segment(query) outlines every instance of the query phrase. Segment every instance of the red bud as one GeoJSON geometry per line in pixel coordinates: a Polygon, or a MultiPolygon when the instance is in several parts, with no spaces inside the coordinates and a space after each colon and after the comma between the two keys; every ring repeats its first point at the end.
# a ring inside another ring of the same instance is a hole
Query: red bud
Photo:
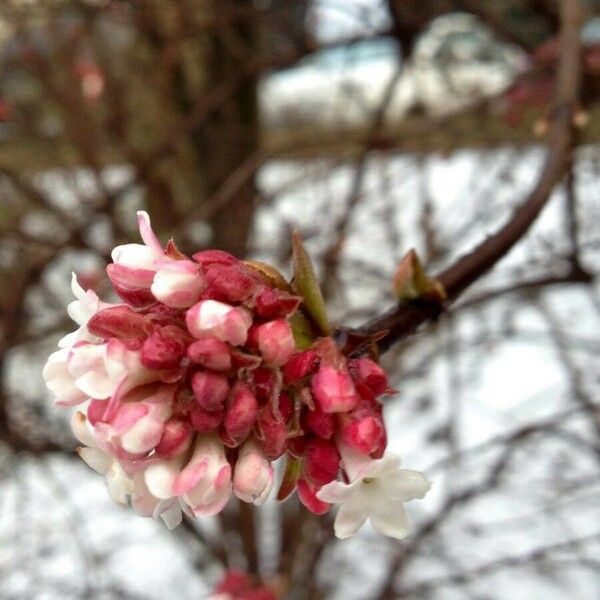
{"type": "Polygon", "coordinates": [[[229,392],[229,385],[226,378],[219,374],[208,371],[200,371],[193,374],[191,381],[191,386],[197,403],[204,409],[210,411],[218,411],[222,409],[229,392]]]}

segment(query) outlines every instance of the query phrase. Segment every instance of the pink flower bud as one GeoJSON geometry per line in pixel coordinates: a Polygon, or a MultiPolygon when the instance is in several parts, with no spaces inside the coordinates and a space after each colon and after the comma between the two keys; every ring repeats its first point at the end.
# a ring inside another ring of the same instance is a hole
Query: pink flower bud
{"type": "Polygon", "coordinates": [[[247,386],[241,383],[237,383],[232,390],[228,401],[223,424],[228,445],[237,446],[246,438],[255,423],[258,411],[258,404],[255,397],[247,386]]]}
{"type": "Polygon", "coordinates": [[[215,431],[222,423],[224,416],[224,410],[212,411],[208,411],[195,404],[189,408],[189,416],[191,423],[195,430],[205,433],[215,431]]]}
{"type": "Polygon", "coordinates": [[[344,369],[338,370],[331,366],[322,364],[313,379],[312,384],[312,390],[316,400],[322,411],[327,413],[346,412],[353,409],[357,405],[359,398],[357,394],[348,371],[344,369]]]}
{"type": "Polygon", "coordinates": [[[155,271],[155,262],[164,257],[164,251],[161,244],[152,230],[147,212],[139,211],[138,216],[138,225],[144,244],[128,244],[119,246],[113,249],[111,256],[114,263],[107,266],[107,272],[117,294],[128,303],[134,306],[144,306],[152,303],[154,299],[150,291],[155,271]]]}
{"type": "Polygon", "coordinates": [[[302,426],[304,430],[312,432],[321,438],[325,439],[329,439],[333,436],[335,428],[335,423],[334,416],[330,413],[324,413],[317,405],[314,410],[305,410],[302,415],[302,426]]]}
{"type": "Polygon", "coordinates": [[[350,369],[353,373],[355,371],[368,387],[375,396],[379,396],[385,393],[388,389],[388,381],[386,373],[378,364],[371,360],[366,358],[361,358],[350,361],[350,369]]]}
{"type": "Polygon", "coordinates": [[[331,481],[336,478],[340,463],[340,455],[334,442],[315,438],[308,442],[304,453],[303,468],[303,476],[308,482],[321,486],[331,481]]]}
{"type": "Polygon", "coordinates": [[[207,286],[215,296],[227,302],[240,302],[249,298],[256,290],[261,283],[253,271],[240,262],[234,265],[227,265],[214,263],[205,266],[205,275],[207,286]]]}
{"type": "Polygon", "coordinates": [[[255,394],[256,394],[257,398],[263,402],[267,402],[272,399],[277,385],[277,378],[271,369],[264,367],[258,367],[252,373],[252,382],[255,394]]]}
{"type": "Polygon", "coordinates": [[[271,490],[273,483],[273,468],[263,453],[252,439],[248,439],[241,448],[234,470],[233,481],[233,490],[235,495],[244,502],[253,503],[259,505],[265,502],[271,490]]]}
{"type": "Polygon", "coordinates": [[[104,422],[96,422],[95,429],[98,438],[104,441],[105,447],[112,450],[115,456],[119,456],[119,449],[131,455],[140,455],[154,449],[161,439],[166,421],[170,418],[172,411],[171,405],[174,393],[172,386],[143,386],[137,388],[126,395],[111,416],[104,422]]]}
{"type": "Polygon", "coordinates": [[[304,506],[314,514],[319,515],[326,514],[329,510],[331,505],[320,500],[316,496],[316,494],[319,490],[321,486],[311,484],[304,479],[299,479],[297,485],[297,490],[299,499],[304,506]]]}
{"type": "Polygon", "coordinates": [[[361,414],[357,416],[342,415],[341,433],[342,439],[347,445],[361,453],[371,455],[375,453],[379,453],[385,448],[386,440],[385,428],[382,420],[379,416],[372,414],[361,414]]]}
{"type": "Polygon", "coordinates": [[[166,370],[175,369],[179,367],[186,351],[185,332],[173,326],[168,326],[152,333],[143,343],[141,350],[141,362],[147,369],[166,370]]]}
{"type": "Polygon", "coordinates": [[[295,353],[283,367],[283,380],[286,385],[292,385],[300,381],[310,374],[313,369],[316,365],[318,358],[316,353],[312,350],[305,350],[305,351],[295,353]]]}
{"type": "Polygon", "coordinates": [[[266,363],[275,366],[280,366],[286,363],[296,350],[294,339],[290,325],[285,319],[280,319],[260,325],[257,329],[257,336],[258,348],[266,363]]]}
{"type": "Polygon", "coordinates": [[[208,369],[219,371],[223,371],[231,369],[232,364],[231,355],[228,345],[217,338],[212,337],[208,337],[194,342],[187,348],[187,355],[191,362],[201,365],[208,369]]]}
{"type": "Polygon", "coordinates": [[[256,312],[260,317],[273,319],[290,316],[296,311],[302,299],[301,297],[292,295],[284,291],[278,289],[265,286],[258,293],[255,298],[256,312]]]}
{"type": "Polygon", "coordinates": [[[224,404],[229,392],[229,385],[226,378],[221,375],[207,371],[199,371],[194,373],[191,379],[191,384],[195,398],[199,405],[204,409],[210,411],[218,411],[223,409],[224,404]]]}
{"type": "Polygon", "coordinates": [[[150,287],[154,276],[154,270],[138,269],[133,269],[117,264],[109,264],[106,268],[107,274],[114,290],[120,298],[128,304],[135,307],[142,307],[147,306],[155,302],[155,298],[150,291],[150,287]]]}
{"type": "Polygon", "coordinates": [[[178,308],[188,308],[197,302],[205,285],[204,279],[198,269],[198,265],[189,260],[163,260],[156,263],[157,269],[151,287],[151,292],[157,300],[171,307],[178,308]]]}
{"type": "Polygon", "coordinates": [[[246,343],[248,329],[252,323],[252,317],[248,310],[242,307],[235,307],[213,300],[205,300],[198,303],[188,310],[186,316],[186,321],[188,329],[193,336],[198,339],[209,337],[215,337],[222,341],[227,342],[235,346],[246,343]]]}
{"type": "Polygon", "coordinates": [[[189,448],[193,437],[193,430],[190,424],[180,418],[173,418],[165,423],[161,439],[155,448],[156,454],[162,458],[170,459],[183,453],[189,448]]]}
{"type": "Polygon", "coordinates": [[[145,336],[145,321],[144,316],[134,311],[130,307],[123,305],[119,305],[101,310],[91,317],[87,324],[88,329],[92,334],[102,338],[109,338],[114,337],[122,339],[136,338],[145,336]]]}
{"type": "Polygon", "coordinates": [[[269,460],[274,460],[283,455],[286,449],[288,433],[286,423],[281,415],[275,415],[269,405],[260,409],[258,414],[255,428],[256,440],[269,460]]]}

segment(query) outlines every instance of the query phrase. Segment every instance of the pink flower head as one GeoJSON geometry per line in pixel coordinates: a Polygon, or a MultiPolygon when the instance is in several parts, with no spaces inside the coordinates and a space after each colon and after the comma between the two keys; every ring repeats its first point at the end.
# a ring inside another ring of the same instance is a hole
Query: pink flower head
{"type": "MultiPolygon", "coordinates": [[[[331,492],[344,483],[335,480],[341,469],[345,482],[354,478],[352,463],[345,456],[340,470],[340,448],[364,461],[381,458],[386,446],[386,433],[379,396],[390,391],[384,371],[368,358],[348,358],[332,336],[319,336],[311,318],[309,302],[296,293],[303,285],[300,278],[290,285],[267,267],[244,262],[221,250],[204,250],[187,259],[170,240],[164,248],[151,229],[148,214],[139,212],[138,221],[143,244],[126,244],[113,249],[113,263],[106,268],[114,289],[124,302],[115,306],[102,303],[93,291],[84,291],[74,278],[71,285],[76,298],[68,310],[79,328],[61,340],[59,350],[50,356],[42,374],[58,405],[71,406],[87,401],[87,409],[73,420],[73,431],[84,445],[78,452],[85,462],[104,476],[111,496],[117,502],[130,505],[137,514],[162,519],[169,528],[181,523],[182,515],[214,515],[222,510],[232,493],[244,502],[264,503],[274,483],[274,460],[285,456],[287,465],[278,497],[285,498],[296,489],[301,502],[316,515],[329,511],[331,492]]],[[[272,595],[267,588],[246,586],[235,600],[270,599],[272,595]]],[[[369,482],[365,480],[365,498],[369,493],[369,482]]]]}
{"type": "Polygon", "coordinates": [[[198,339],[213,337],[236,346],[246,343],[248,330],[253,321],[250,312],[242,307],[235,307],[213,300],[205,300],[199,302],[186,312],[186,321],[188,329],[193,336],[198,339]]]}
{"type": "Polygon", "coordinates": [[[296,350],[295,342],[290,325],[285,319],[279,319],[258,326],[256,335],[257,337],[258,347],[263,358],[267,364],[275,366],[280,366],[284,364],[289,360],[296,350]]]}
{"type": "Polygon", "coordinates": [[[359,399],[349,373],[345,368],[338,369],[332,366],[326,364],[322,364],[313,379],[312,384],[312,391],[317,402],[322,411],[326,413],[346,412],[353,409],[358,404],[359,399]]]}
{"type": "Polygon", "coordinates": [[[241,448],[234,470],[233,481],[233,492],[237,497],[245,502],[257,504],[263,504],[266,500],[271,490],[273,483],[273,468],[263,453],[256,444],[254,440],[248,439],[241,448]]]}

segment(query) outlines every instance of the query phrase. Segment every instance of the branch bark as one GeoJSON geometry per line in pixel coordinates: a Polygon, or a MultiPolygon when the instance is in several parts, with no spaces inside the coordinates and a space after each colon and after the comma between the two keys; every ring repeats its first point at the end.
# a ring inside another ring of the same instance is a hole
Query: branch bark
{"type": "MultiPolygon", "coordinates": [[[[563,177],[570,160],[574,143],[573,116],[578,104],[581,77],[580,32],[583,16],[583,12],[580,0],[563,0],[561,4],[561,15],[562,23],[560,45],[560,58],[555,87],[553,118],[548,140],[548,150],[546,159],[536,185],[503,227],[454,264],[437,276],[445,288],[450,302],[454,301],[462,292],[489,270],[525,235],[549,200],[553,190],[563,177]]],[[[378,344],[381,352],[389,349],[392,344],[415,331],[419,325],[436,317],[442,309],[437,303],[419,301],[411,303],[402,303],[358,328],[354,333],[369,335],[385,330],[389,332],[378,344]]]]}

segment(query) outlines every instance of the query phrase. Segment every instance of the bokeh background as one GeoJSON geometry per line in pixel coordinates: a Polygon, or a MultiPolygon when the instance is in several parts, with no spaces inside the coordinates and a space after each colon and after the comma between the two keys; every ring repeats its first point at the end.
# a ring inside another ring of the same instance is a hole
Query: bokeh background
{"type": "Polygon", "coordinates": [[[600,2],[582,0],[586,19],[581,33],[583,78],[576,147],[563,182],[527,237],[434,323],[395,346],[382,358],[399,393],[385,402],[391,448],[402,455],[406,466],[426,471],[435,484],[425,501],[409,507],[415,533],[403,543],[385,539],[366,528],[354,539],[340,543],[330,536],[331,522],[307,518],[293,499],[281,507],[272,501],[257,512],[256,557],[245,554],[239,531],[244,518],[234,501],[221,519],[186,523],[173,531],[111,503],[102,480],[76,457],[66,411],[54,408],[41,380],[41,367],[60,336],[72,328],[66,317],[71,270],[89,288],[110,299],[104,269],[113,246],[137,239],[135,210],[147,209],[163,241],[173,235],[184,252],[211,246],[269,262],[289,274],[290,230],[298,227],[315,260],[334,322],[356,326],[393,305],[390,278],[399,259],[414,246],[432,274],[447,266],[503,223],[535,183],[543,160],[559,45],[559,2],[545,0],[1,0],[0,19],[0,598],[7,600],[86,599],[195,600],[206,596],[227,566],[248,568],[285,590],[288,599],[596,600],[600,595],[600,186],[600,2]]]}

